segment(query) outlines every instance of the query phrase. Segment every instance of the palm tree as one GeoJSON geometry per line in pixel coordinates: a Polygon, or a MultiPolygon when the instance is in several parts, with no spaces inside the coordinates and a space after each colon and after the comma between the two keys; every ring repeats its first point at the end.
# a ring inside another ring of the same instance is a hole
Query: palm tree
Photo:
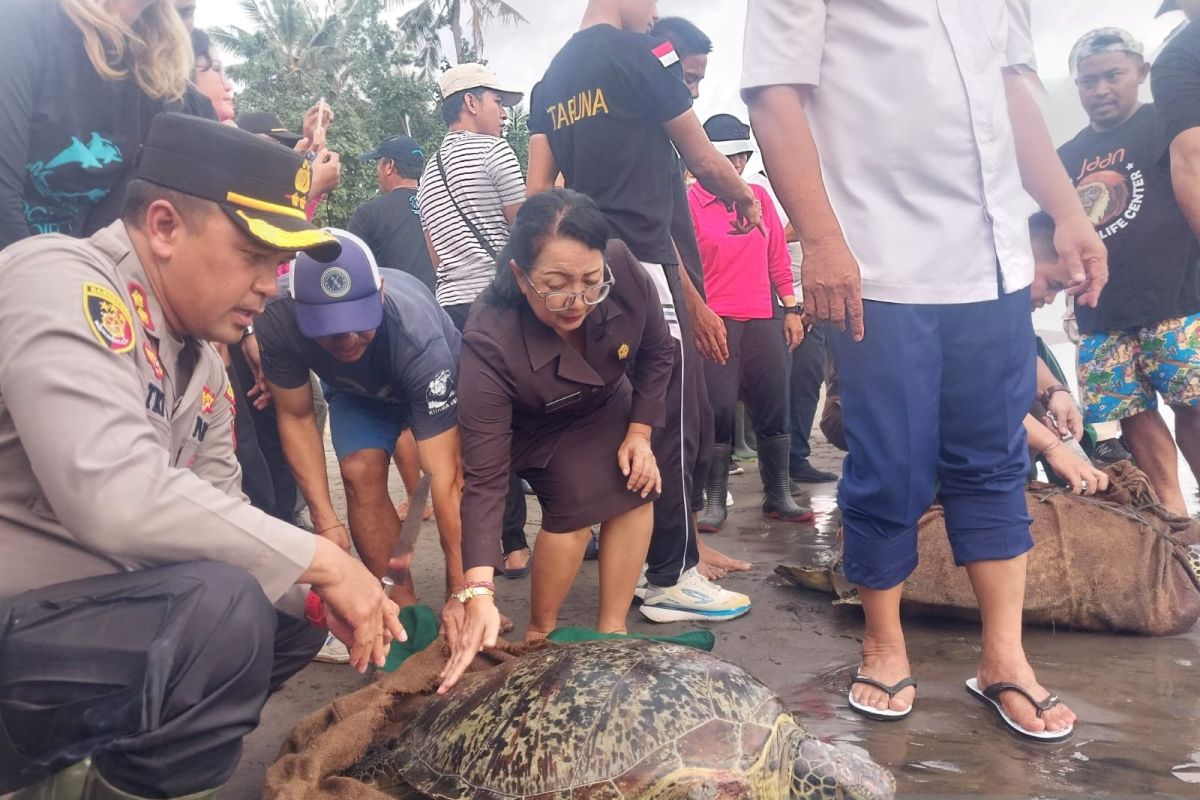
{"type": "Polygon", "coordinates": [[[517,9],[503,0],[409,0],[416,4],[400,18],[399,27],[405,46],[414,56],[416,63],[425,75],[434,75],[444,58],[439,35],[443,29],[449,28],[455,48],[456,62],[463,63],[472,52],[476,58],[482,54],[484,46],[484,26],[495,18],[507,25],[529,22],[517,9]],[[470,17],[470,39],[465,36],[464,25],[468,12],[470,17]]]}
{"type": "Polygon", "coordinates": [[[337,76],[351,61],[355,53],[346,46],[345,38],[379,7],[370,0],[327,0],[320,6],[313,0],[239,0],[240,9],[254,24],[250,31],[234,26],[211,30],[211,36],[223,47],[244,63],[269,64],[282,73],[320,70],[337,76]]]}

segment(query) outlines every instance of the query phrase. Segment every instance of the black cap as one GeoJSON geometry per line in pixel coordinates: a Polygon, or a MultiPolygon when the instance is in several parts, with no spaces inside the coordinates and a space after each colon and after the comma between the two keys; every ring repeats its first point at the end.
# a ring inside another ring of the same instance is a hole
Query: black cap
{"type": "Polygon", "coordinates": [[[1179,10],[1178,3],[1174,0],[1164,0],[1155,16],[1157,17],[1169,12],[1179,10]]]}
{"type": "Polygon", "coordinates": [[[424,154],[419,144],[409,136],[403,134],[399,134],[384,139],[375,150],[359,156],[360,160],[375,160],[381,158],[388,158],[400,165],[405,165],[419,169],[424,166],[424,154]]]}
{"type": "Polygon", "coordinates": [[[251,238],[276,250],[307,251],[320,261],[335,258],[341,250],[337,238],[310,223],[305,214],[312,177],[311,163],[296,152],[229,125],[178,113],[159,113],[153,120],[146,140],[139,153],[134,177],[177,191],[214,202],[251,238]]]}
{"type": "Polygon", "coordinates": [[[286,146],[293,147],[302,139],[302,135],[288,130],[277,115],[270,112],[250,112],[237,117],[235,123],[239,129],[255,134],[268,136],[286,146]]]}
{"type": "Polygon", "coordinates": [[[729,156],[745,153],[752,153],[755,149],[751,140],[751,130],[749,126],[731,114],[718,114],[711,117],[704,123],[703,128],[709,139],[717,150],[724,155],[729,156]]]}

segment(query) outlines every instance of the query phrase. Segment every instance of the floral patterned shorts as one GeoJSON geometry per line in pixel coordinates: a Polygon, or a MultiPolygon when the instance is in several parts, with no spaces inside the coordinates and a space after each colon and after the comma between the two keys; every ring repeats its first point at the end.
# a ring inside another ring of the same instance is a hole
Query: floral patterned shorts
{"type": "Polygon", "coordinates": [[[1120,420],[1158,407],[1158,394],[1172,407],[1200,404],[1200,314],[1168,320],[1156,325],[1085,335],[1080,342],[1078,353],[1078,375],[1086,422],[1090,424],[1120,420]]]}

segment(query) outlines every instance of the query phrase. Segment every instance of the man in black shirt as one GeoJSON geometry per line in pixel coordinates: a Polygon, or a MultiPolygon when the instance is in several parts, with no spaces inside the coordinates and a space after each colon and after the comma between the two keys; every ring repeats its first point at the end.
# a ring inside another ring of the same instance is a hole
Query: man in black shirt
{"type": "Polygon", "coordinates": [[[365,241],[374,254],[381,268],[394,269],[407,272],[417,278],[433,292],[436,288],[434,269],[426,246],[417,203],[417,187],[424,165],[424,154],[417,142],[408,136],[401,134],[384,139],[375,150],[361,156],[360,160],[375,160],[380,196],[362,204],[353,213],[348,224],[348,230],[365,241]]]}
{"type": "Polygon", "coordinates": [[[1175,410],[1179,444],[1193,469],[1200,465],[1200,436],[1188,435],[1200,429],[1200,351],[1194,343],[1200,335],[1200,247],[1175,199],[1167,157],[1168,142],[1157,106],[1140,102],[1137,95],[1149,72],[1140,44],[1125,30],[1107,27],[1086,33],[1074,46],[1069,60],[1083,105],[1091,124],[1059,149],[1059,155],[1109,253],[1110,282],[1096,307],[1076,306],[1076,318],[1082,338],[1079,349],[1079,385],[1088,424],[1119,420],[1130,451],[1150,478],[1162,503],[1174,513],[1186,516],[1187,510],[1179,483],[1175,439],[1157,410],[1159,394],[1175,410]]]}
{"type": "MultiPolygon", "coordinates": [[[[691,108],[692,96],[680,77],[669,70],[680,60],[671,44],[646,35],[655,20],[653,0],[590,0],[580,29],[559,52],[531,96],[529,192],[550,188],[561,170],[567,186],[592,196],[608,219],[616,237],[623,239],[650,274],[680,350],[668,395],[668,424],[653,443],[663,475],[663,493],[655,505],[656,524],[641,614],[658,622],[682,619],[727,619],[746,612],[749,599],[711,584],[694,568],[695,529],[690,510],[693,477],[699,464],[701,430],[694,376],[701,374],[693,347],[690,314],[704,320],[711,315],[685,270],[681,270],[671,227],[678,171],[675,147],[693,172],[738,211],[743,230],[752,231],[762,219],[753,194],[725,158],[713,148],[691,108]],[[668,549],[685,555],[668,559],[668,549]]],[[[720,360],[723,336],[705,353],[720,360]]]]}

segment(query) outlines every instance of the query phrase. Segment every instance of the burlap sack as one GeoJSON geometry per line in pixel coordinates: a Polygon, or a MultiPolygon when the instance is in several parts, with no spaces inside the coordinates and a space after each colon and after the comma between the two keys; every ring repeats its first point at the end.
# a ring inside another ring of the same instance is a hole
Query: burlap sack
{"type": "MultiPolygon", "coordinates": [[[[1075,630],[1129,632],[1150,635],[1172,635],[1189,631],[1200,617],[1200,546],[1200,522],[1172,516],[1160,506],[1145,474],[1126,462],[1107,468],[1112,484],[1105,497],[1077,497],[1060,488],[1033,482],[1027,490],[1035,546],[1029,557],[1024,619],[1028,623],[1075,630]]],[[[902,603],[905,610],[936,615],[978,619],[978,607],[965,570],[955,566],[946,535],[944,515],[940,506],[934,506],[919,520],[919,565],[904,586],[902,603]]],[[[781,566],[779,573],[804,586],[817,587],[810,570],[781,566]]],[[[846,599],[854,590],[837,574],[828,576],[825,583],[846,599]]],[[[840,559],[829,570],[840,574],[840,559]]]]}
{"type": "MultiPolygon", "coordinates": [[[[395,672],[383,675],[379,680],[316,711],[298,723],[282,746],[278,758],[267,771],[263,791],[264,800],[390,800],[390,796],[376,789],[338,774],[360,761],[372,743],[397,736],[407,720],[438,686],[438,676],[449,658],[449,647],[440,638],[424,651],[411,657],[395,672]]],[[[497,648],[487,650],[476,658],[469,671],[486,670],[545,644],[512,645],[502,642],[497,648]]]]}

